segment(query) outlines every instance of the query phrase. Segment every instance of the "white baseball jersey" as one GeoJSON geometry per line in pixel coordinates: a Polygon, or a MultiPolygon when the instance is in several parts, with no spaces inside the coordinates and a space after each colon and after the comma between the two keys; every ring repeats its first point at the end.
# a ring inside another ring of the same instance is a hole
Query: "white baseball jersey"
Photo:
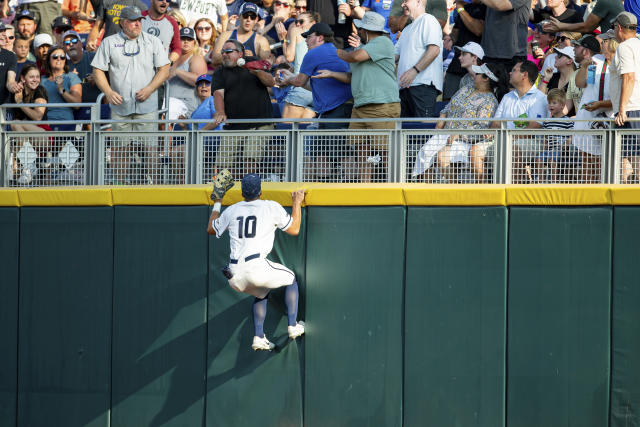
{"type": "Polygon", "coordinates": [[[276,227],[285,230],[292,224],[292,218],[278,202],[267,200],[256,200],[248,202],[244,201],[234,204],[222,212],[221,216],[212,222],[212,226],[219,238],[228,228],[230,237],[230,259],[235,260],[241,260],[250,255],[259,254],[261,258],[266,257],[272,250],[276,227]]]}

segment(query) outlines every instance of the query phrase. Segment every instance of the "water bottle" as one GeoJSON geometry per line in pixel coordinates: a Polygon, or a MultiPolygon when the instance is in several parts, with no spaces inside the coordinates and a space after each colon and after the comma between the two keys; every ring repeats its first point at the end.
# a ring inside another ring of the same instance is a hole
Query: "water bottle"
{"type": "Polygon", "coordinates": [[[595,80],[596,66],[592,64],[593,65],[589,65],[587,71],[587,84],[591,85],[595,84],[595,80]]]}
{"type": "MultiPolygon", "coordinates": [[[[339,23],[337,24],[344,24],[346,21],[346,17],[344,13],[339,13],[337,22],[339,23]]],[[[337,4],[338,6],[345,3],[347,2],[344,0],[337,0],[337,4]]]]}

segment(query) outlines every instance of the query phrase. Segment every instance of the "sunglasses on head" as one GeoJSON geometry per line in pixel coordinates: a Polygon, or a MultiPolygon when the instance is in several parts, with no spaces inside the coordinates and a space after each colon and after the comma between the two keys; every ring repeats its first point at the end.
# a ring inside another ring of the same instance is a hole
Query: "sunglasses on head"
{"type": "Polygon", "coordinates": [[[211,31],[212,29],[212,27],[210,26],[200,26],[196,28],[196,31],[211,31]]]}
{"type": "Polygon", "coordinates": [[[79,40],[76,38],[71,38],[73,39],[66,40],[64,41],[64,45],[69,45],[78,43],[79,40]]]}
{"type": "Polygon", "coordinates": [[[224,54],[228,54],[234,52],[241,52],[237,49],[223,49],[222,52],[224,54]]]}
{"type": "Polygon", "coordinates": [[[291,6],[287,3],[285,3],[277,1],[275,3],[276,6],[280,6],[286,8],[287,8],[291,6]]]}
{"type": "Polygon", "coordinates": [[[257,15],[254,13],[244,13],[243,15],[242,13],[242,18],[246,19],[250,19],[253,20],[257,19],[257,15]]]}
{"type": "Polygon", "coordinates": [[[51,58],[55,60],[66,60],[66,56],[62,55],[57,55],[53,54],[55,55],[51,55],[51,58]]]}

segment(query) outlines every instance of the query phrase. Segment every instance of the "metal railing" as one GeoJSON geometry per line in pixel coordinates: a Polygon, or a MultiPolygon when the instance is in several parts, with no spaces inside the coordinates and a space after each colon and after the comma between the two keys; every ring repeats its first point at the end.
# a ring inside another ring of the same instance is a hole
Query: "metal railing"
{"type": "MultiPolygon", "coordinates": [[[[49,106],[92,107],[91,121],[77,122],[78,130],[71,132],[17,132],[5,129],[14,122],[5,120],[4,111],[13,105],[0,105],[0,145],[0,186],[91,185],[201,184],[210,181],[216,169],[229,168],[237,178],[248,172],[258,172],[266,181],[339,182],[515,183],[638,183],[640,160],[632,149],[640,140],[638,131],[608,128],[587,130],[549,130],[507,129],[507,119],[495,120],[502,125],[495,129],[465,130],[433,129],[438,120],[412,119],[393,120],[396,128],[387,130],[322,130],[316,128],[319,123],[331,121],[345,123],[345,119],[293,121],[289,119],[259,120],[229,120],[229,123],[276,126],[265,130],[197,131],[197,124],[207,121],[178,120],[187,130],[171,131],[165,120],[147,121],[158,124],[158,132],[116,132],[109,129],[114,120],[99,120],[99,104],[49,104],[49,106]]],[[[477,119],[444,120],[452,122],[477,119]]],[[[375,119],[359,119],[368,123],[375,119]]]]}

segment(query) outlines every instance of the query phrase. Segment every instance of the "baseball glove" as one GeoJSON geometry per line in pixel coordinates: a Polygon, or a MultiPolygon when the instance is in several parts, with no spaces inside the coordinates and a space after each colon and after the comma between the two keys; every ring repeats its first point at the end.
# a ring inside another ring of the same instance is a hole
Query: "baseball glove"
{"type": "Polygon", "coordinates": [[[250,70],[256,70],[269,71],[271,68],[271,63],[265,60],[256,60],[252,61],[249,61],[245,63],[245,67],[250,70]]]}
{"type": "Polygon", "coordinates": [[[233,181],[233,177],[228,169],[224,169],[215,176],[213,183],[213,191],[210,197],[213,200],[217,200],[222,199],[227,191],[234,185],[233,181]]]}

